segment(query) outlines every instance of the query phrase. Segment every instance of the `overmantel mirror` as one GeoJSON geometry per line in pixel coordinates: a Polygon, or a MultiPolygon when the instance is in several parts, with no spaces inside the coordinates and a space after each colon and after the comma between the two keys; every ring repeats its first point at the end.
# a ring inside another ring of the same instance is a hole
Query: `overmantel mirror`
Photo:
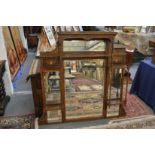
{"type": "Polygon", "coordinates": [[[120,114],[121,89],[120,88],[122,84],[122,71],[119,77],[118,82],[119,86],[116,86],[113,81],[113,76],[116,77],[117,73],[120,73],[120,69],[115,69],[112,64],[113,42],[116,33],[112,32],[57,32],[57,45],[56,50],[58,52],[53,54],[48,52],[48,57],[45,56],[45,52],[42,58],[42,64],[49,64],[47,69],[45,65],[42,70],[43,86],[45,94],[44,95],[45,108],[44,109],[44,114],[46,121],[50,123],[55,122],[62,122],[80,120],[84,120],[117,116],[120,114]]]}

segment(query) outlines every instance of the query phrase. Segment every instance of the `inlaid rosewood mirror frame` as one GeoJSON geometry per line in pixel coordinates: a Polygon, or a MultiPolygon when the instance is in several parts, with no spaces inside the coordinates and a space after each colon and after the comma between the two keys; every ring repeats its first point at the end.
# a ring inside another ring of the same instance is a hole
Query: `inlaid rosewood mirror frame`
{"type": "MultiPolygon", "coordinates": [[[[41,63],[41,67],[42,87],[45,88],[45,84],[43,79],[44,79],[46,72],[51,71],[57,71],[59,72],[60,80],[60,102],[61,102],[59,106],[61,111],[62,118],[62,122],[74,121],[83,120],[89,120],[99,118],[103,118],[107,117],[107,109],[109,98],[108,96],[109,86],[111,83],[110,78],[112,66],[112,62],[113,42],[114,38],[117,33],[113,32],[98,32],[93,31],[89,32],[57,32],[57,46],[55,51],[47,52],[42,52],[40,53],[41,63]],[[65,90],[65,78],[64,61],[71,60],[69,61],[76,60],[89,60],[97,59],[104,60],[104,67],[103,94],[102,116],[96,117],[86,117],[70,119],[66,119],[66,115],[65,90]],[[82,50],[76,51],[64,51],[64,41],[70,41],[72,40],[85,40],[83,41],[99,40],[103,41],[105,44],[105,50],[103,51],[80,51],[82,50]]],[[[49,107],[46,106],[46,100],[45,89],[43,89],[43,118],[42,118],[47,124],[47,111],[49,107]]]]}

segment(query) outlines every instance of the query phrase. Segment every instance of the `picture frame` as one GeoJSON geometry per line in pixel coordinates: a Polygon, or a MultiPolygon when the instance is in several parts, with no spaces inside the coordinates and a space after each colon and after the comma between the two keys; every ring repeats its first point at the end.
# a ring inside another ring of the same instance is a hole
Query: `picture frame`
{"type": "Polygon", "coordinates": [[[7,53],[9,67],[11,76],[12,81],[13,80],[18,71],[20,67],[19,59],[18,58],[15,47],[14,48],[14,44],[10,33],[9,28],[8,26],[4,26],[2,30],[3,30],[3,35],[6,49],[7,53]]]}
{"type": "Polygon", "coordinates": [[[10,26],[9,28],[11,36],[12,36],[12,38],[16,51],[20,64],[23,64],[27,56],[27,52],[23,45],[20,34],[18,26],[10,26]]]}
{"type": "Polygon", "coordinates": [[[56,40],[53,33],[51,26],[44,26],[44,30],[50,45],[53,46],[57,45],[56,44],[56,40]]]}

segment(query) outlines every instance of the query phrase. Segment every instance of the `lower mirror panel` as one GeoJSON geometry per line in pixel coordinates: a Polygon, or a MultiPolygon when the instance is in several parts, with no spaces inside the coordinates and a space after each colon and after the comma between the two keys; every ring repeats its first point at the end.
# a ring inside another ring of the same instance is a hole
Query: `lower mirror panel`
{"type": "Polygon", "coordinates": [[[120,101],[118,100],[111,100],[109,105],[107,105],[107,115],[105,116],[110,117],[114,117],[119,116],[120,107],[120,103],[119,105],[120,101]]]}
{"type": "Polygon", "coordinates": [[[51,111],[47,111],[47,122],[50,123],[55,123],[62,122],[62,117],[61,110],[53,110],[51,111]]]}
{"type": "Polygon", "coordinates": [[[99,92],[93,93],[95,92],[75,92],[73,93],[66,93],[66,119],[75,119],[89,117],[98,117],[102,116],[103,106],[103,98],[101,93],[99,92]]]}

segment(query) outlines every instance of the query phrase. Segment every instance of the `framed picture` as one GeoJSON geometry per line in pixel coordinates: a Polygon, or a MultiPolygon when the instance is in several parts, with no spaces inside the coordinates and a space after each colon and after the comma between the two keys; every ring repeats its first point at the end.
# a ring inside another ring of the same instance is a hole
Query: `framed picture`
{"type": "Polygon", "coordinates": [[[17,55],[13,42],[11,36],[9,29],[7,26],[2,27],[3,29],[3,35],[5,43],[5,45],[7,52],[8,62],[11,76],[12,80],[13,80],[20,67],[19,61],[17,55]]]}
{"type": "Polygon", "coordinates": [[[56,45],[56,41],[51,27],[49,26],[44,26],[44,29],[49,42],[51,46],[55,46],[56,45]]]}
{"type": "Polygon", "coordinates": [[[18,26],[11,26],[9,27],[10,31],[14,44],[17,54],[18,58],[20,62],[20,64],[23,64],[27,56],[27,53],[23,45],[20,34],[18,26]]]}

